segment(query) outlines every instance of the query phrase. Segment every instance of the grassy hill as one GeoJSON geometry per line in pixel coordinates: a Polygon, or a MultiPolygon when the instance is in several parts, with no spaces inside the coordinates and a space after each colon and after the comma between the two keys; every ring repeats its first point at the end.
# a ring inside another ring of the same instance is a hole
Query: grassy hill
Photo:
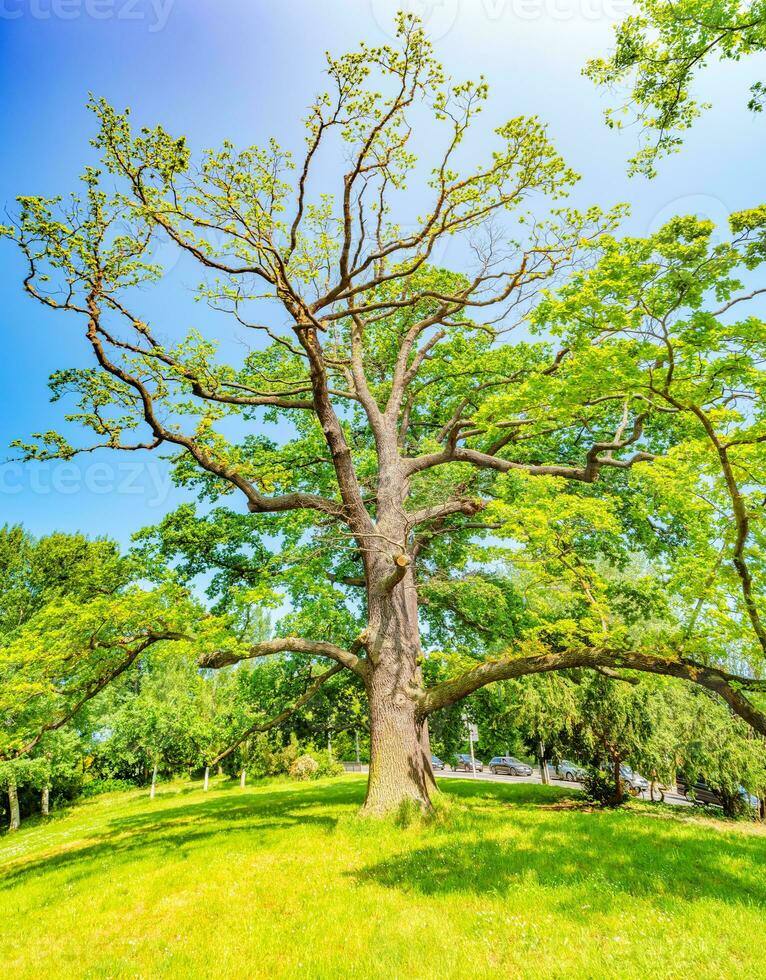
{"type": "Polygon", "coordinates": [[[716,823],[689,812],[636,803],[623,812],[590,812],[557,788],[450,781],[442,785],[449,802],[439,819],[425,827],[369,823],[353,817],[365,791],[362,779],[351,776],[305,785],[276,781],[240,790],[236,784],[215,783],[208,795],[191,785],[167,787],[152,802],[140,791],[98,798],[0,840],[0,959],[7,977],[279,977],[686,976],[764,976],[762,939],[766,924],[766,835],[754,825],[716,823]]]}

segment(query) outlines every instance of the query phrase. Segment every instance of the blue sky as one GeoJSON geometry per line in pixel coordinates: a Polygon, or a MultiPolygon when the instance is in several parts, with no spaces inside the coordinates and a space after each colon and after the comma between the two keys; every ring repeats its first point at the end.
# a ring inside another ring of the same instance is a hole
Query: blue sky
{"type": "MultiPolygon", "coordinates": [[[[371,43],[385,42],[397,4],[382,0],[291,0],[282,4],[253,0],[0,0],[0,147],[0,204],[11,209],[16,194],[65,194],[74,187],[88,156],[93,123],[84,107],[89,92],[131,109],[138,124],[162,123],[198,147],[216,145],[226,137],[239,144],[262,142],[272,135],[298,150],[301,144],[300,120],[313,95],[321,89],[325,49],[339,54],[364,38],[371,43]]],[[[448,71],[457,76],[486,75],[491,87],[491,104],[480,124],[487,135],[476,140],[477,152],[490,145],[491,128],[513,115],[538,114],[548,125],[556,147],[583,177],[572,198],[577,205],[632,203],[628,231],[644,235],[675,213],[698,213],[722,222],[730,211],[763,203],[766,121],[745,111],[748,88],[764,64],[712,66],[698,87],[698,96],[715,104],[689,135],[682,154],[664,162],[655,181],[626,177],[625,159],[635,150],[635,133],[615,134],[602,124],[605,95],[579,74],[587,58],[609,49],[612,23],[630,10],[626,0],[435,0],[409,6],[423,13],[448,71]]],[[[157,520],[186,497],[170,485],[161,460],[112,454],[84,457],[67,464],[6,464],[0,471],[0,522],[22,522],[35,533],[75,528],[128,541],[132,531],[157,520]]],[[[0,243],[0,321],[4,355],[0,361],[0,459],[11,455],[10,440],[61,425],[62,407],[48,404],[47,377],[54,369],[91,363],[78,324],[35,305],[20,292],[20,259],[7,243],[0,243]]],[[[188,297],[200,276],[179,262],[172,267],[152,313],[190,326],[200,320],[188,297]]],[[[218,320],[209,329],[229,330],[218,320]]]]}

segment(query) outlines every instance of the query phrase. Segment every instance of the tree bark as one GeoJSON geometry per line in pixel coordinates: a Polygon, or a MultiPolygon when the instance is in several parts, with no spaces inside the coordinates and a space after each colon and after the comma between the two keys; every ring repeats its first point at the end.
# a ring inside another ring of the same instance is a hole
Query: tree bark
{"type": "Polygon", "coordinates": [[[154,800],[155,796],[157,775],[157,771],[158,767],[156,760],[153,767],[150,794],[150,799],[154,800]]]}
{"type": "Polygon", "coordinates": [[[618,805],[622,804],[624,796],[621,772],[621,758],[618,753],[610,752],[612,756],[614,787],[613,805],[618,805]]]}
{"type": "Polygon", "coordinates": [[[9,800],[10,816],[9,831],[14,831],[20,828],[20,814],[17,787],[15,783],[10,783],[7,790],[9,800]]]}
{"type": "Polygon", "coordinates": [[[48,816],[50,809],[49,803],[50,791],[48,786],[44,786],[42,790],[41,795],[41,812],[43,816],[48,816]]]}
{"type": "Polygon", "coordinates": [[[209,767],[207,766],[205,767],[204,776],[203,791],[207,792],[209,787],[209,767]]]}
{"type": "Polygon", "coordinates": [[[244,789],[246,785],[246,770],[244,767],[241,772],[240,781],[240,785],[242,789],[244,789]]]}
{"type": "Polygon", "coordinates": [[[366,681],[370,715],[370,766],[367,792],[363,813],[379,815],[395,811],[409,802],[426,811],[432,809],[431,796],[437,790],[432,768],[427,720],[419,711],[418,698],[422,690],[421,653],[414,578],[408,569],[390,591],[370,590],[369,597],[371,642],[370,647],[370,668],[366,681]]]}

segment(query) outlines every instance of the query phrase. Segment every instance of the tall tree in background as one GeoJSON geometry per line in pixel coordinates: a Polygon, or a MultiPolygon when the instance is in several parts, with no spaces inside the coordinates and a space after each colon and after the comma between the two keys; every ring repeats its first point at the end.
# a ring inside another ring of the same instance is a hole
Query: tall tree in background
{"type": "MultiPolygon", "coordinates": [[[[329,88],[309,109],[305,151],[298,161],[273,141],[238,152],[230,143],[195,164],[186,142],[160,128],[132,131],[128,115],[96,102],[102,169],[86,169],[83,194],[67,203],[24,197],[13,236],[30,264],[24,286],[35,299],[80,321],[97,365],[53,375],[53,393],[75,399],[73,418],[96,434],[91,448],[171,451],[177,480],[218,506],[200,517],[190,506],[163,521],[156,545],[164,555],[210,575],[242,617],[252,605],[292,603],[272,640],[208,648],[198,662],[208,669],[283,652],[335,663],[312,683],[312,692],[341,669],[359,677],[369,700],[371,763],[366,809],[378,814],[410,800],[427,807],[433,787],[427,717],[497,680],[575,667],[663,672],[705,685],[763,733],[766,719],[755,703],[766,642],[757,574],[763,542],[750,514],[762,498],[765,435],[762,394],[763,325],[750,317],[733,324],[727,313],[743,299],[737,272],[763,261],[766,210],[733,217],[734,240],[716,246],[710,224],[678,218],[648,240],[619,240],[610,233],[619,216],[549,209],[575,180],[536,119],[516,118],[498,128],[496,150],[477,168],[466,163],[468,131],[488,96],[485,82],[456,84],[446,77],[416,19],[400,16],[397,43],[328,59],[329,88]],[[236,368],[219,362],[213,336],[174,337],[172,324],[151,322],[142,285],[162,276],[148,256],[154,236],[166,237],[210,276],[199,293],[257,344],[236,368]],[[424,644],[449,643],[450,675],[428,687],[423,678],[424,644]],[[406,184],[421,177],[431,201],[414,216],[406,184]],[[673,628],[647,629],[635,611],[656,607],[673,628]],[[650,564],[640,585],[619,571],[643,556],[650,564]],[[434,155],[420,170],[414,152],[415,136],[434,155]],[[459,272],[434,262],[446,242],[459,272]],[[327,170],[337,175],[338,194],[329,194],[327,170]],[[524,321],[533,336],[508,337],[524,321]],[[241,511],[220,505],[236,494],[241,511]]],[[[54,432],[22,446],[28,458],[70,457],[80,450],[54,432]]]]}

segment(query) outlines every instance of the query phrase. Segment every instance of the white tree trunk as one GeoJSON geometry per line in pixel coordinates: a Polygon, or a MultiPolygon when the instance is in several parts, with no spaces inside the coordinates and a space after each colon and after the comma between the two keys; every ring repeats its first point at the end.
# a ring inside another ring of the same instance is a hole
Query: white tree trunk
{"type": "Polygon", "coordinates": [[[539,741],[539,754],[541,774],[541,782],[545,785],[550,785],[551,781],[547,763],[545,746],[541,739],[539,741]]]}
{"type": "Polygon", "coordinates": [[[43,816],[48,816],[50,808],[49,803],[49,787],[45,786],[42,790],[41,797],[41,812],[43,816]]]}
{"type": "Polygon", "coordinates": [[[204,776],[203,791],[207,793],[209,786],[209,768],[207,765],[205,768],[204,776]]]}
{"type": "Polygon", "coordinates": [[[243,768],[241,772],[240,783],[241,788],[244,789],[246,785],[246,770],[243,768]]]}
{"type": "Polygon", "coordinates": [[[10,810],[10,816],[9,831],[14,831],[20,828],[20,814],[17,788],[14,782],[8,786],[8,794],[10,810]]]}
{"type": "Polygon", "coordinates": [[[153,770],[150,793],[150,799],[154,800],[155,796],[157,774],[158,766],[156,760],[154,764],[153,770]]]}

